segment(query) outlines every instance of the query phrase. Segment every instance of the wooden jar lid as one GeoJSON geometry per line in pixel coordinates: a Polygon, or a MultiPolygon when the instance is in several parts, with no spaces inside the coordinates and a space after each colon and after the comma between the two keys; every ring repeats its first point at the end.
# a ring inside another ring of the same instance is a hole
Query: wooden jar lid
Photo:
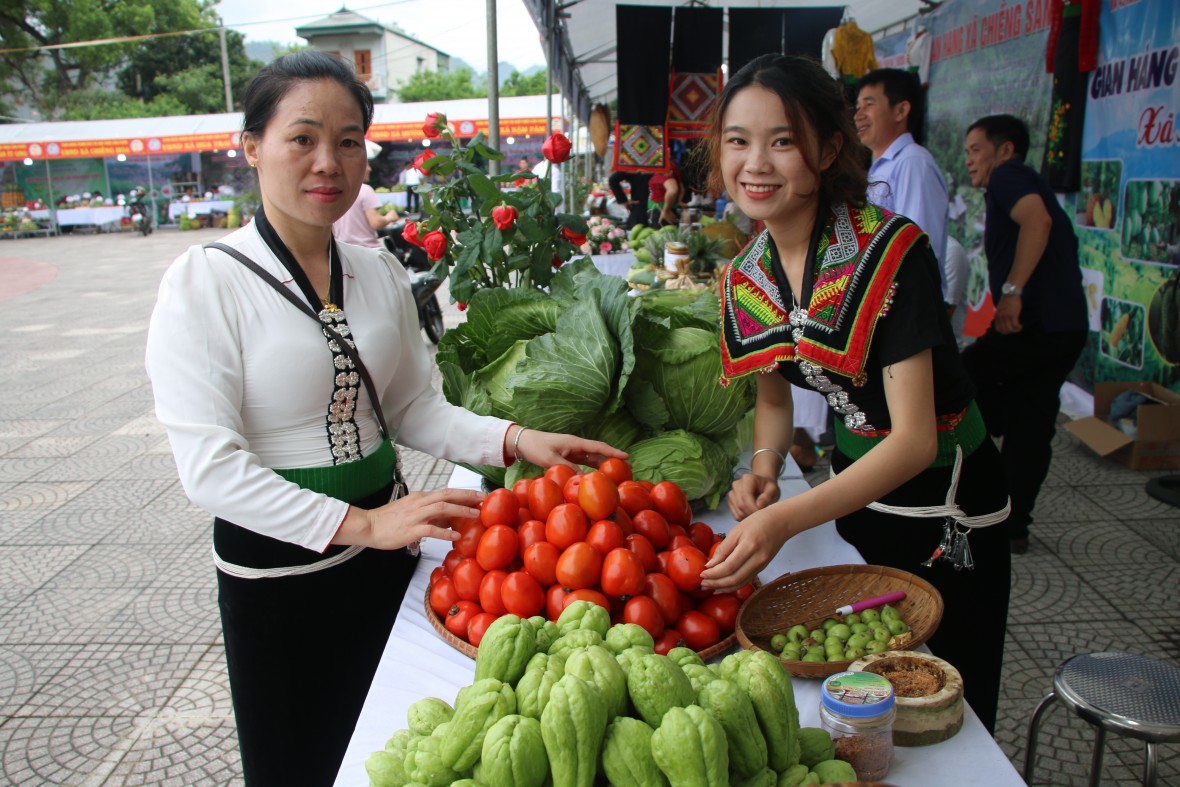
{"type": "Polygon", "coordinates": [[[852,663],[848,670],[886,674],[893,670],[912,673],[913,681],[895,681],[896,715],[893,730],[894,744],[900,746],[923,746],[941,742],[954,736],[962,727],[964,710],[963,685],[960,673],[950,663],[931,654],[918,651],[888,651],[868,655],[852,663]],[[915,688],[925,682],[931,682],[934,692],[920,696],[905,696],[907,683],[912,683],[915,688]]]}

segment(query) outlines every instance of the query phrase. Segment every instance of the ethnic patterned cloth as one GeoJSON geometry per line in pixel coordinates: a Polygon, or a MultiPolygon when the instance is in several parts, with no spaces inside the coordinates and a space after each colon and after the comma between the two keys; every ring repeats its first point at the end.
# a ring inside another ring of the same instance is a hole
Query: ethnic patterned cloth
{"type": "Polygon", "coordinates": [[[813,290],[807,310],[791,310],[778,286],[772,265],[770,232],[764,230],[732,261],[721,283],[722,383],[748,373],[771,371],[784,361],[804,362],[852,379],[854,385],[863,384],[866,361],[877,321],[891,306],[896,272],[904,256],[926,235],[913,223],[871,204],[861,208],[840,204],[829,211],[817,245],[813,267],[813,290]]]}
{"type": "Polygon", "coordinates": [[[668,159],[666,146],[667,136],[667,128],[662,125],[629,125],[616,121],[615,130],[615,144],[614,169],[619,171],[638,172],[650,172],[663,169],[667,166],[668,159]]]}
{"type": "Polygon", "coordinates": [[[715,73],[673,73],[670,80],[668,123],[669,136],[674,139],[686,139],[701,138],[705,136],[710,116],[718,98],[722,84],[722,76],[719,70],[715,73]]]}

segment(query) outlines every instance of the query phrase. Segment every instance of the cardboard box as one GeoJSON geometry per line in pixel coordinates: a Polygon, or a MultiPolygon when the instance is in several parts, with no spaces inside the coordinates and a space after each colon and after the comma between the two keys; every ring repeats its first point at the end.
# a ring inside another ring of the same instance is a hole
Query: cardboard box
{"type": "Polygon", "coordinates": [[[1153,382],[1105,382],[1096,384],[1094,394],[1094,416],[1077,419],[1065,424],[1065,428],[1098,454],[1113,457],[1134,470],[1180,468],[1180,395],[1153,382]],[[1114,397],[1127,390],[1135,390],[1152,400],[1137,407],[1137,437],[1131,438],[1106,420],[1114,397]]]}

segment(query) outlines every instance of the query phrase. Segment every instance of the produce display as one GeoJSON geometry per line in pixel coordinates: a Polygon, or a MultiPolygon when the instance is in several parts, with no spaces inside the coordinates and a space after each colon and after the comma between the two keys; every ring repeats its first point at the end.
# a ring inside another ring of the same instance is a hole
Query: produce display
{"type": "MultiPolygon", "coordinates": [[[[460,537],[430,580],[429,605],[452,635],[482,650],[494,621],[507,613],[526,620],[510,630],[518,637],[512,649],[498,643],[495,670],[515,683],[532,653],[536,636],[549,641],[541,649],[550,656],[569,657],[568,650],[602,644],[614,652],[641,643],[664,655],[677,647],[700,651],[716,646],[733,633],[740,603],[755,590],[752,584],[735,593],[719,594],[700,590],[700,573],[720,537],[706,524],[692,521],[692,510],[684,491],[672,481],[634,481],[630,463],[608,458],[596,469],[581,473],[557,464],[536,478],[520,478],[511,487],[494,490],[481,502],[479,517],[451,520],[460,537]],[[498,660],[511,660],[512,670],[499,665],[498,660]],[[611,630],[612,622],[631,626],[611,630]]],[[[477,680],[491,667],[488,656],[477,666],[477,680]]],[[[593,672],[593,668],[574,665],[579,672],[593,672]]]]}
{"type": "MultiPolygon", "coordinates": [[[[446,332],[438,347],[437,359],[447,400],[480,414],[499,416],[530,428],[570,433],[601,440],[628,452],[636,478],[653,482],[672,481],[692,500],[714,508],[728,489],[738,457],[751,438],[755,382],[747,377],[720,386],[721,362],[717,330],[718,300],[714,291],[653,291],[634,298],[622,278],[601,274],[587,258],[561,266],[547,293],[527,288],[485,288],[477,291],[468,305],[465,322],[446,332]]],[[[508,468],[477,466],[470,468],[497,486],[512,487],[518,479],[538,475],[543,469],[518,461],[508,468]]]]}
{"type": "Polygon", "coordinates": [[[843,661],[858,659],[869,654],[904,648],[912,636],[910,627],[893,606],[887,604],[878,608],[870,608],[838,618],[826,618],[819,627],[813,628],[801,623],[771,637],[771,648],[784,660],[811,662],[843,661]]]}
{"type": "Polygon", "coordinates": [[[833,741],[823,729],[800,728],[790,677],[773,654],[743,650],[707,667],[686,648],[663,655],[654,652],[654,639],[636,624],[619,623],[606,629],[594,603],[572,603],[554,622],[506,614],[489,625],[478,653],[474,683],[459,690],[453,705],[439,698],[425,697],[408,708],[406,728],[395,731],[383,748],[369,756],[365,767],[373,787],[443,787],[449,785],[511,787],[589,787],[603,783],[649,787],[723,787],[727,785],[779,787],[856,781],[851,764],[835,758],[833,741]],[[541,631],[554,625],[559,635],[550,641],[541,631]]]}

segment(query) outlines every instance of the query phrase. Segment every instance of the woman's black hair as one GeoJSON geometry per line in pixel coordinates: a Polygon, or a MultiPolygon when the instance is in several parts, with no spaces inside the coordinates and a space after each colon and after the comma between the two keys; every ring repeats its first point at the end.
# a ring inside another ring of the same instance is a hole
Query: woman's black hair
{"type": "Polygon", "coordinates": [[[372,96],[368,87],[358,79],[353,69],[340,58],[321,51],[304,50],[278,58],[263,68],[248,84],[243,99],[244,116],[243,132],[259,138],[275,113],[280,102],[295,85],[303,82],[319,80],[334,80],[351,93],[357,101],[363,120],[363,127],[366,132],[372,121],[374,109],[372,96]]]}
{"type": "Polygon", "coordinates": [[[819,182],[820,200],[825,204],[845,202],[858,206],[866,204],[867,178],[867,151],[858,139],[852,117],[839,84],[812,58],[771,54],[758,57],[739,70],[725,86],[714,112],[705,148],[710,166],[709,188],[719,194],[724,188],[720,166],[720,153],[723,118],[732,98],[743,89],[757,84],[779,96],[791,125],[811,128],[813,139],[801,133],[798,138],[808,163],[820,161],[826,145],[840,138],[836,158],[826,170],[814,172],[819,182]]]}

